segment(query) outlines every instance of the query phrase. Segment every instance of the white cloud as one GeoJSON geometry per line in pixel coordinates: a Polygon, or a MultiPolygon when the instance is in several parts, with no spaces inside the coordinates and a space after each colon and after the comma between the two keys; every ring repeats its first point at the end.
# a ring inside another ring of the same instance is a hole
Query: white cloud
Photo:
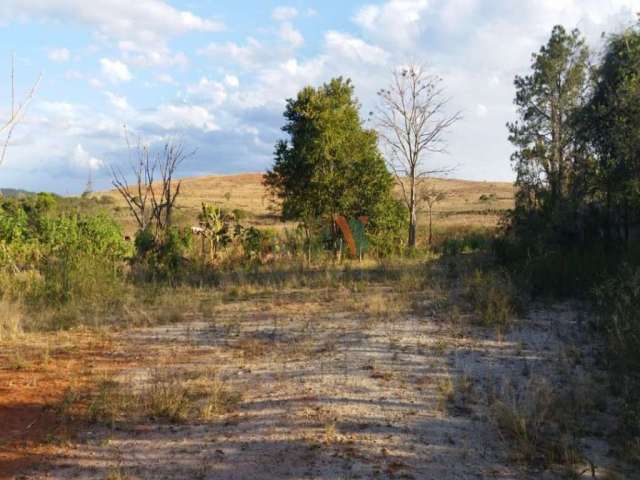
{"type": "Polygon", "coordinates": [[[279,31],[279,35],[282,40],[294,47],[298,47],[304,43],[304,39],[301,33],[297,30],[288,22],[285,22],[281,24],[279,31]]]}
{"type": "Polygon", "coordinates": [[[238,88],[240,84],[238,77],[234,75],[230,75],[229,74],[225,75],[225,84],[230,87],[233,88],[238,88]]]}
{"type": "Polygon", "coordinates": [[[100,89],[104,87],[104,83],[100,80],[99,79],[94,77],[94,78],[89,79],[89,85],[94,88],[96,89],[100,89]]]}
{"type": "Polygon", "coordinates": [[[190,32],[218,32],[225,28],[223,23],[214,19],[203,18],[188,11],[176,9],[164,0],[101,0],[98,5],[94,2],[83,0],[3,0],[0,4],[0,24],[4,21],[9,22],[16,19],[40,19],[60,21],[67,25],[73,22],[87,26],[94,30],[99,37],[112,42],[132,42],[139,47],[139,55],[133,58],[139,63],[148,51],[152,57],[143,61],[153,66],[159,62],[164,63],[173,57],[167,52],[167,42],[172,38],[190,32]]]}
{"type": "Polygon", "coordinates": [[[88,152],[86,151],[82,144],[77,144],[70,159],[73,166],[79,169],[85,169],[94,171],[99,169],[103,167],[106,163],[101,159],[93,156],[88,152]]]}
{"type": "Polygon", "coordinates": [[[475,18],[474,15],[480,5],[480,0],[448,0],[443,3],[439,13],[439,17],[443,25],[450,31],[459,30],[463,23],[475,18]]]}
{"type": "Polygon", "coordinates": [[[125,96],[121,96],[108,91],[103,93],[108,97],[109,101],[116,109],[121,110],[128,110],[129,106],[128,102],[125,96]]]}
{"type": "Polygon", "coordinates": [[[168,68],[176,66],[183,67],[187,66],[188,62],[187,56],[182,52],[172,53],[168,47],[162,44],[151,46],[142,45],[132,41],[119,41],[118,46],[122,54],[123,60],[129,64],[145,67],[155,67],[168,68]]]}
{"type": "Polygon", "coordinates": [[[191,31],[213,32],[222,30],[224,26],[220,21],[202,18],[188,11],[180,11],[162,0],[101,0],[99,7],[94,3],[83,0],[56,0],[52,1],[34,0],[3,0],[0,10],[0,18],[10,20],[16,18],[40,18],[60,20],[66,22],[73,21],[95,27],[105,36],[117,39],[137,39],[148,42],[182,34],[191,31]]]}
{"type": "Polygon", "coordinates": [[[65,75],[65,79],[70,80],[81,80],[84,78],[84,74],[81,72],[77,70],[67,70],[64,75],[65,75]]]}
{"type": "Polygon", "coordinates": [[[354,21],[373,37],[377,38],[404,48],[414,47],[413,43],[423,30],[425,26],[423,17],[429,5],[429,0],[391,0],[381,5],[366,5],[357,12],[354,21]]]}
{"type": "Polygon", "coordinates": [[[377,64],[379,65],[387,63],[390,54],[378,46],[368,44],[361,39],[348,34],[335,31],[330,31],[325,34],[325,41],[326,47],[329,52],[346,58],[350,60],[357,61],[368,64],[377,64]]]}
{"type": "Polygon", "coordinates": [[[196,105],[185,105],[165,104],[160,106],[155,110],[141,116],[142,122],[150,124],[157,128],[167,131],[171,131],[187,129],[191,128],[205,132],[211,132],[219,129],[212,116],[206,108],[196,105]]]}
{"type": "Polygon", "coordinates": [[[103,74],[110,82],[115,83],[126,82],[130,81],[133,77],[126,64],[118,60],[113,60],[106,58],[100,59],[101,70],[103,74]]]}
{"type": "Polygon", "coordinates": [[[67,62],[70,58],[70,51],[65,48],[58,48],[54,49],[50,49],[48,53],[48,57],[51,61],[63,63],[61,62],[67,62]]]}
{"type": "Polygon", "coordinates": [[[296,8],[288,6],[279,6],[274,9],[272,14],[272,18],[277,21],[286,21],[291,20],[298,15],[298,11],[296,8]]]}
{"type": "Polygon", "coordinates": [[[240,45],[234,42],[218,43],[212,42],[205,47],[198,50],[198,54],[203,55],[218,60],[231,60],[245,67],[256,67],[268,57],[268,52],[259,41],[252,37],[248,37],[245,45],[240,45]]]}
{"type": "Polygon", "coordinates": [[[187,89],[187,93],[200,99],[209,102],[214,106],[219,106],[226,100],[227,94],[224,85],[219,82],[211,80],[205,77],[202,77],[197,84],[188,86],[187,89]]]}
{"type": "Polygon", "coordinates": [[[482,118],[486,117],[488,110],[486,106],[482,104],[478,104],[476,107],[476,115],[481,118],[482,118]]]}
{"type": "Polygon", "coordinates": [[[163,74],[157,74],[155,78],[157,82],[165,84],[174,85],[177,83],[171,75],[166,73],[161,73],[163,74]]]}

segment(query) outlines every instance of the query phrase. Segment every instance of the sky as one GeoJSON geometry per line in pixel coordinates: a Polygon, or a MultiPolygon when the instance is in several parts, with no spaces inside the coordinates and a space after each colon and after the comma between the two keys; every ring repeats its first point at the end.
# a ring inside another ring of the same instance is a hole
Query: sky
{"type": "Polygon", "coordinates": [[[506,123],[515,119],[513,76],[528,73],[532,54],[546,41],[554,24],[580,29],[596,55],[602,50],[602,33],[618,31],[631,25],[640,11],[640,0],[402,0],[372,1],[338,0],[310,1],[232,0],[101,0],[98,4],[84,0],[1,0],[0,5],[0,118],[6,118],[9,110],[11,58],[15,58],[16,91],[18,99],[42,75],[36,95],[10,143],[5,163],[0,168],[0,186],[73,195],[84,190],[90,171],[96,190],[110,186],[110,167],[125,167],[129,161],[125,131],[155,148],[172,139],[197,152],[181,166],[180,176],[262,171],[271,166],[274,143],[282,137],[284,103],[306,85],[318,86],[336,76],[351,77],[366,126],[375,126],[369,114],[377,105],[376,91],[388,84],[396,67],[419,61],[431,73],[441,77],[451,112],[461,111],[464,118],[447,133],[447,154],[424,159],[427,164],[456,166],[452,177],[477,180],[513,180],[506,123]]]}

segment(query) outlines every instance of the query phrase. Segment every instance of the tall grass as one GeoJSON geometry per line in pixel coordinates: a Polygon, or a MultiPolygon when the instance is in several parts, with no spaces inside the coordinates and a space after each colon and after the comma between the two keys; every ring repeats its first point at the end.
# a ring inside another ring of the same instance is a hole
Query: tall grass
{"type": "Polygon", "coordinates": [[[3,299],[0,302],[0,341],[10,341],[22,334],[24,319],[22,308],[18,303],[3,299]]]}

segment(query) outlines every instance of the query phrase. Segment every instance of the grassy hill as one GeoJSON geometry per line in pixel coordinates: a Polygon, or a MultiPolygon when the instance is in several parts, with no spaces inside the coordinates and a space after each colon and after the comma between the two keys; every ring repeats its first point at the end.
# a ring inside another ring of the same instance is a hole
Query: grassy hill
{"type": "Polygon", "coordinates": [[[12,198],[15,197],[22,197],[34,195],[36,193],[25,190],[12,188],[0,188],[0,196],[12,198]]]}
{"type": "MultiPolygon", "coordinates": [[[[278,227],[283,225],[270,208],[270,200],[263,186],[261,173],[246,173],[230,175],[214,175],[184,178],[182,182],[181,194],[177,203],[176,219],[183,225],[196,224],[196,217],[202,202],[214,204],[229,210],[239,209],[246,213],[246,223],[258,226],[271,226],[278,227]]],[[[430,182],[438,189],[447,193],[446,199],[434,207],[434,225],[436,229],[472,226],[492,227],[496,225],[500,212],[513,207],[514,195],[513,185],[507,182],[472,181],[451,179],[431,179],[430,182]]],[[[130,219],[124,202],[115,190],[93,194],[101,199],[101,204],[109,205],[128,231],[133,230],[134,226],[130,219]]],[[[424,225],[426,218],[426,212],[421,212],[419,222],[424,225]]],[[[401,195],[398,188],[396,194],[401,195]]]]}

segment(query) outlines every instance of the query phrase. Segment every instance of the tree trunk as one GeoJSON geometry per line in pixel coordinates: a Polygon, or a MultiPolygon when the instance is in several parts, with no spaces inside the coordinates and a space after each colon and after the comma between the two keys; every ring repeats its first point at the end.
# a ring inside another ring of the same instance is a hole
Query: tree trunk
{"type": "Polygon", "coordinates": [[[430,207],[429,210],[429,232],[428,243],[430,247],[432,244],[432,207],[430,207]]]}
{"type": "Polygon", "coordinates": [[[415,248],[416,244],[416,226],[417,222],[416,207],[416,198],[415,179],[415,175],[413,171],[411,173],[410,198],[410,203],[409,207],[410,213],[409,232],[408,239],[408,244],[409,248],[415,248]]]}
{"type": "Polygon", "coordinates": [[[415,248],[416,244],[416,225],[417,221],[416,214],[415,204],[411,205],[410,214],[409,232],[408,245],[411,248],[415,248]]]}

